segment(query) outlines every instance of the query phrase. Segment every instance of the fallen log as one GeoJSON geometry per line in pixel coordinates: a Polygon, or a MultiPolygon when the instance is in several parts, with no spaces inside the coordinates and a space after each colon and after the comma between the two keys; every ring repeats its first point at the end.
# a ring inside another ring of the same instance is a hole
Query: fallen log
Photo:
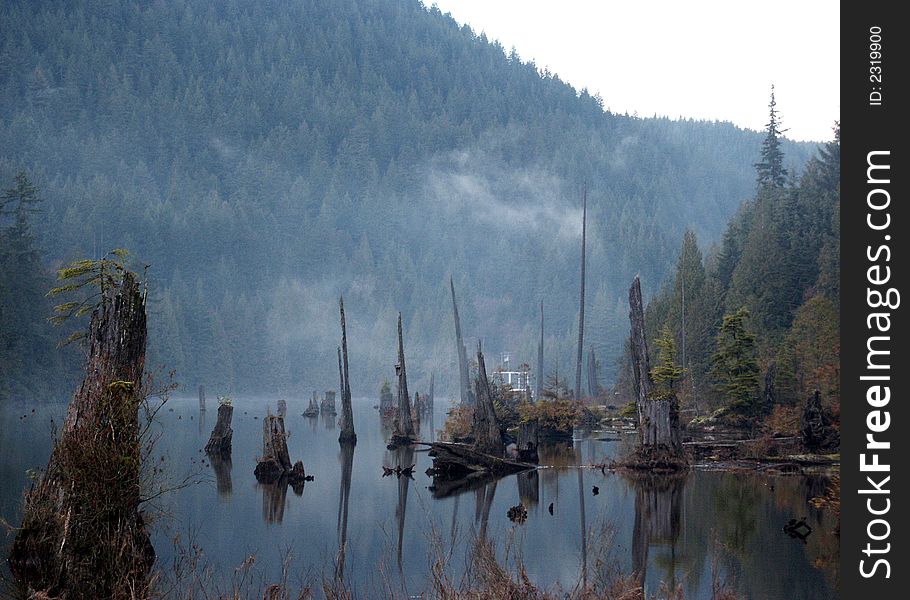
{"type": "Polygon", "coordinates": [[[433,459],[433,473],[437,476],[458,477],[473,473],[485,473],[493,475],[506,475],[536,468],[535,464],[495,456],[476,450],[468,445],[450,442],[432,442],[427,444],[430,448],[429,454],[433,459]]]}

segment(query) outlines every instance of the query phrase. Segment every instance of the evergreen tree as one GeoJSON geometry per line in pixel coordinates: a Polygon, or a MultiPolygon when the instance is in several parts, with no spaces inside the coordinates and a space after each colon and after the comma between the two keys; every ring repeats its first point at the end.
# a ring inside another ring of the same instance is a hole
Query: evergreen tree
{"type": "Polygon", "coordinates": [[[650,373],[655,385],[655,393],[662,395],[667,395],[674,392],[674,383],[683,376],[684,370],[677,363],[677,353],[675,339],[668,325],[663,326],[660,337],[656,341],[658,351],[657,362],[651,369],[650,373]]]}
{"type": "Polygon", "coordinates": [[[781,130],[776,105],[774,87],[772,84],[769,105],[769,121],[766,125],[765,137],[762,144],[760,161],[755,164],[757,175],[757,182],[759,190],[766,189],[781,189],[785,186],[788,174],[783,165],[784,156],[781,147],[780,135],[786,130],[781,130]]]}
{"type": "Polygon", "coordinates": [[[749,317],[749,311],[743,307],[731,314],[725,315],[717,337],[717,350],[713,356],[713,366],[712,373],[718,390],[726,400],[731,410],[744,415],[751,415],[757,410],[759,389],[759,369],[755,354],[755,334],[748,330],[746,321],[749,317]]]}

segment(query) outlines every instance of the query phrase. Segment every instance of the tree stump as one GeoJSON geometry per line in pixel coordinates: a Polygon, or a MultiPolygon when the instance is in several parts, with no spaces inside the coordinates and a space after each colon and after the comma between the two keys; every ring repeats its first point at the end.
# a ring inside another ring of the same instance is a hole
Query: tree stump
{"type": "Polygon", "coordinates": [[[270,483],[276,481],[284,475],[290,472],[292,467],[287,446],[287,437],[283,417],[269,414],[263,419],[263,447],[262,456],[258,462],[254,472],[257,479],[260,483],[270,483]]]}
{"type": "Polygon", "coordinates": [[[687,463],[680,440],[679,413],[678,400],[674,392],[664,395],[656,395],[652,379],[645,330],[644,314],[639,277],[636,276],[630,288],[629,295],[631,331],[631,350],[634,374],[638,392],[637,406],[638,412],[640,445],[635,454],[626,461],[625,466],[643,469],[675,470],[686,467],[687,463]]]}
{"type": "Polygon", "coordinates": [[[138,410],[143,398],[141,389],[147,336],[145,304],[146,296],[132,272],[124,271],[119,284],[105,284],[98,307],[93,311],[87,337],[88,351],[84,380],[74,396],[43,476],[25,496],[23,520],[8,556],[10,570],[22,587],[57,598],[111,598],[144,596],[155,555],[140,510],[140,466],[142,458],[138,410]]]}
{"type": "Polygon", "coordinates": [[[829,413],[822,407],[819,389],[815,390],[812,396],[810,396],[805,405],[800,420],[800,431],[803,443],[807,450],[811,452],[834,452],[838,450],[840,441],[839,434],[833,426],[829,413]]]}
{"type": "Polygon", "coordinates": [[[230,457],[232,450],[232,428],[231,428],[233,408],[231,404],[221,403],[218,409],[217,421],[214,427],[209,440],[205,447],[205,452],[210,455],[216,455],[223,458],[230,457]]]}

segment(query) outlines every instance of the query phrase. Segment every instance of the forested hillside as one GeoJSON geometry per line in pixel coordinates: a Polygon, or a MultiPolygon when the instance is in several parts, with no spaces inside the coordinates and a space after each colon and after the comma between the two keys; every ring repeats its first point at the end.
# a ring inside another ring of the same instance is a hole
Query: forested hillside
{"type": "MultiPolygon", "coordinates": [[[[15,188],[17,172],[25,171],[44,201],[22,217],[30,223],[27,258],[5,252],[0,273],[0,320],[5,340],[0,352],[7,378],[17,360],[17,395],[27,395],[30,381],[52,381],[60,371],[55,359],[34,359],[57,338],[37,316],[47,306],[20,298],[50,283],[49,273],[66,261],[128,247],[141,264],[150,264],[150,365],[164,365],[190,386],[204,382],[212,392],[297,392],[336,385],[337,296],[345,295],[354,394],[375,394],[383,377],[393,373],[395,313],[403,312],[409,372],[421,392],[434,369],[439,388],[454,390],[457,378],[448,279],[454,277],[466,337],[483,337],[489,353],[506,350],[531,363],[536,347],[537,306],[544,300],[548,370],[568,371],[576,331],[582,183],[588,188],[588,291],[586,339],[603,366],[601,381],[612,382],[628,329],[626,291],[633,276],[640,273],[647,297],[671,274],[685,230],[691,229],[703,247],[719,240],[730,218],[755,191],[755,169],[764,135],[727,124],[633,117],[604,111],[610,102],[580,91],[416,0],[229,1],[177,0],[171,2],[22,0],[0,4],[0,189],[15,188]],[[48,342],[11,342],[10,318],[23,333],[48,342]],[[16,302],[29,303],[28,316],[9,317],[16,302]]],[[[789,219],[755,199],[738,213],[719,258],[736,267],[718,274],[721,305],[753,305],[753,317],[784,337],[797,311],[765,313],[749,260],[764,228],[749,225],[761,219],[789,219]]],[[[786,170],[800,174],[816,146],[781,141],[786,170]]],[[[4,243],[13,238],[16,216],[4,215],[4,243]]],[[[819,274],[799,270],[801,290],[819,274]]],[[[801,244],[803,231],[780,231],[801,244]]],[[[813,161],[799,189],[812,184],[813,161]]],[[[797,308],[803,296],[781,300],[797,308]]]]}

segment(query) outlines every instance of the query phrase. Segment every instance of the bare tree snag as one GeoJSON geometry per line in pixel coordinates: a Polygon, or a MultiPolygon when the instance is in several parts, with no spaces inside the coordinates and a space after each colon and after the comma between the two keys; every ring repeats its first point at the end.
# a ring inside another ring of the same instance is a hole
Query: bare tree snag
{"type": "Polygon", "coordinates": [[[633,368],[638,390],[638,400],[637,404],[639,420],[640,445],[634,456],[625,465],[633,468],[674,470],[685,467],[686,461],[680,440],[678,401],[674,392],[661,395],[655,394],[651,373],[645,331],[644,315],[639,277],[635,277],[631,286],[629,294],[631,331],[631,344],[633,368]]]}
{"type": "Polygon", "coordinates": [[[410,402],[407,384],[407,377],[403,341],[402,320],[399,312],[398,319],[398,362],[396,366],[396,373],[398,377],[398,397],[397,414],[395,418],[395,431],[392,437],[390,446],[409,445],[416,439],[416,433],[411,415],[410,402]]]}
{"type": "Polygon", "coordinates": [[[453,280],[450,276],[450,286],[452,299],[456,339],[456,348],[458,356],[459,366],[459,374],[460,396],[463,405],[472,405],[475,399],[471,396],[470,385],[470,380],[468,372],[468,365],[466,347],[463,340],[460,319],[456,299],[453,280]]]}
{"type": "Polygon", "coordinates": [[[343,296],[339,300],[342,337],[342,344],[340,353],[341,381],[341,386],[340,390],[341,396],[342,413],[341,420],[341,431],[339,437],[339,442],[356,444],[357,438],[354,429],[351,392],[349,382],[348,356],[345,315],[343,301],[343,296]]]}
{"type": "Polygon", "coordinates": [[[540,337],[538,347],[537,376],[536,379],[536,400],[541,400],[543,391],[545,375],[544,374],[544,321],[543,302],[541,299],[540,306],[540,337]]]}
{"type": "Polygon", "coordinates": [[[277,410],[278,416],[282,417],[282,418],[286,417],[287,413],[287,401],[284,399],[279,399],[277,403],[277,410]]]}
{"type": "Polygon", "coordinates": [[[285,430],[284,417],[268,414],[263,421],[263,446],[262,455],[257,464],[254,473],[258,482],[265,484],[277,483],[286,489],[288,483],[295,487],[295,493],[299,487],[301,494],[303,482],[312,478],[306,475],[302,461],[298,461],[292,466],[289,456],[287,444],[287,434],[285,430]]]}
{"type": "Polygon", "coordinates": [[[587,191],[585,183],[583,195],[583,216],[582,229],[580,283],[579,322],[576,368],[575,393],[576,399],[581,400],[583,396],[581,387],[582,377],[583,343],[584,333],[585,285],[585,265],[586,243],[586,199],[587,191]]]}
{"type": "Polygon", "coordinates": [[[593,398],[599,397],[600,387],[597,376],[596,358],[593,346],[590,345],[587,362],[587,379],[589,395],[593,398]]]}
{"type": "Polygon", "coordinates": [[[225,402],[220,404],[218,410],[217,421],[208,442],[205,447],[205,452],[210,455],[216,455],[223,458],[231,457],[232,447],[232,430],[231,426],[233,409],[232,405],[225,402]]]}
{"type": "Polygon", "coordinates": [[[68,599],[85,598],[123,598],[132,593],[144,596],[155,555],[140,510],[140,428],[138,420],[147,336],[145,304],[146,296],[132,272],[125,271],[119,284],[103,287],[99,304],[92,314],[87,338],[88,352],[84,380],[74,396],[43,476],[25,496],[22,526],[18,530],[8,558],[10,570],[20,585],[48,597],[68,599]]]}
{"type": "Polygon", "coordinates": [[[204,385],[199,385],[198,390],[199,408],[200,412],[204,412],[206,409],[206,404],[205,389],[204,385]]]}
{"type": "Polygon", "coordinates": [[[473,421],[474,449],[501,458],[504,454],[504,446],[500,429],[494,407],[492,393],[487,376],[482,348],[478,342],[477,360],[478,364],[478,374],[475,394],[476,398],[473,421]]]}

